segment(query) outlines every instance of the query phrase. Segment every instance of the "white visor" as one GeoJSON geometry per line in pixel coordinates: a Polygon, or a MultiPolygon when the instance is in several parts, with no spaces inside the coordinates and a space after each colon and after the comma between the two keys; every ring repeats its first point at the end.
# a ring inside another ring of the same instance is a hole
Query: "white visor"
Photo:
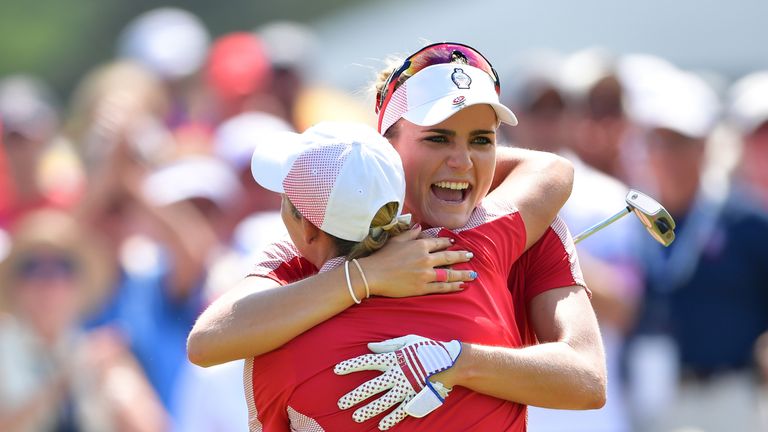
{"type": "Polygon", "coordinates": [[[382,134],[398,120],[402,118],[420,126],[430,126],[442,122],[463,108],[480,104],[488,104],[493,108],[499,121],[515,126],[518,122],[513,112],[499,101],[493,78],[481,69],[467,65],[455,63],[446,63],[427,67],[406,80],[393,94],[382,114],[379,129],[382,134]]]}

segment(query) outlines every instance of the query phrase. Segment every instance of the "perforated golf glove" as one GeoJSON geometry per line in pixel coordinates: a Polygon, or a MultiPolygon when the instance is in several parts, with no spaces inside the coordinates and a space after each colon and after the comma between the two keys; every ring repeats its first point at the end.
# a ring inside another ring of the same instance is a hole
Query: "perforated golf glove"
{"type": "Polygon", "coordinates": [[[353,419],[357,422],[362,422],[372,418],[396,404],[401,404],[379,422],[379,430],[387,430],[409,415],[415,417],[423,417],[442,405],[450,390],[438,382],[430,381],[429,377],[453,366],[461,351],[461,343],[456,340],[441,342],[415,335],[409,335],[381,342],[368,344],[368,348],[376,354],[367,354],[341,362],[335,366],[334,373],[341,375],[367,370],[378,370],[385,373],[365,383],[343,396],[338,402],[339,409],[347,409],[376,394],[389,390],[381,397],[356,410],[353,414],[353,419]]]}

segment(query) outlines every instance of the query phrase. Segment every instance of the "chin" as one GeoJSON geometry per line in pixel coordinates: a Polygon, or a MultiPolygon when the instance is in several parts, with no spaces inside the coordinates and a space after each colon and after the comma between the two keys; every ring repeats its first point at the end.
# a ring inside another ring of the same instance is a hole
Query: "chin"
{"type": "Polygon", "coordinates": [[[465,212],[461,213],[456,213],[435,215],[431,215],[430,220],[426,222],[431,226],[436,227],[443,227],[447,229],[456,229],[465,226],[470,218],[471,212],[465,212]]]}

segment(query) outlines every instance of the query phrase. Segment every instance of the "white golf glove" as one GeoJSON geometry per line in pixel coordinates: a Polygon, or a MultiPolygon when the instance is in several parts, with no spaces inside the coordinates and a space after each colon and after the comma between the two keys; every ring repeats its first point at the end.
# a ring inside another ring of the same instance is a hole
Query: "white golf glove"
{"type": "Polygon", "coordinates": [[[452,367],[461,352],[461,343],[455,339],[449,342],[440,342],[415,335],[409,335],[381,342],[368,344],[368,348],[376,354],[367,354],[341,362],[335,366],[334,371],[338,375],[367,370],[378,370],[385,373],[365,383],[343,396],[338,402],[339,409],[347,409],[376,394],[389,390],[381,397],[356,410],[353,414],[353,419],[357,422],[362,422],[374,417],[399,402],[399,406],[381,420],[378,426],[380,430],[387,430],[409,415],[421,418],[441,406],[450,389],[438,382],[430,381],[428,377],[452,367]]]}

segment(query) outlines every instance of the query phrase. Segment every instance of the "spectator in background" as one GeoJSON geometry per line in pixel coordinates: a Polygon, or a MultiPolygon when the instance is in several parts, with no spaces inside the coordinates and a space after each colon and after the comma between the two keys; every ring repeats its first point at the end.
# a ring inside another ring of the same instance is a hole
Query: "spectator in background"
{"type": "MultiPolygon", "coordinates": [[[[224,121],[214,133],[213,154],[232,170],[233,182],[238,181],[240,185],[221,187],[221,193],[226,192],[232,199],[223,220],[216,222],[217,226],[226,227],[221,240],[221,251],[210,264],[205,287],[204,300],[210,303],[249,272],[252,263],[252,254],[259,252],[268,245],[288,235],[280,216],[280,195],[265,189],[253,180],[251,172],[251,160],[255,147],[278,131],[292,131],[290,124],[276,116],[261,112],[246,112],[224,121]]],[[[247,430],[248,414],[242,391],[243,361],[236,361],[204,369],[188,362],[182,367],[175,395],[179,422],[175,426],[178,431],[189,432],[228,431],[247,430]]],[[[201,177],[198,170],[190,170],[188,174],[192,183],[202,185],[212,182],[210,176],[201,177]]],[[[178,188],[178,183],[185,183],[183,179],[168,183],[165,187],[178,188]]],[[[267,145],[280,145],[269,141],[267,145]]]]}
{"type": "Polygon", "coordinates": [[[256,35],[246,32],[235,32],[223,35],[215,40],[210,50],[205,67],[206,84],[211,93],[213,106],[215,107],[214,124],[218,124],[236,115],[250,111],[262,111],[284,118],[290,118],[289,114],[276,98],[268,92],[272,81],[272,71],[263,42],[256,35]]]}
{"type": "Polygon", "coordinates": [[[768,242],[768,217],[733,184],[708,182],[706,160],[708,140],[718,119],[719,102],[713,91],[698,77],[652,59],[632,58],[625,61],[626,72],[638,79],[629,104],[635,142],[641,144],[647,165],[642,178],[644,188],[659,198],[676,220],[677,240],[666,250],[651,240],[637,243],[646,276],[645,295],[636,328],[636,336],[627,354],[633,400],[641,431],[671,430],[684,427],[698,427],[710,432],[759,430],[757,415],[756,380],[753,364],[753,349],[758,336],[768,328],[768,291],[764,288],[768,274],[763,246],[768,242]]]}
{"type": "Polygon", "coordinates": [[[210,35],[204,23],[196,16],[188,11],[172,7],[164,7],[150,10],[136,17],[125,26],[118,38],[117,58],[133,61],[145,67],[159,79],[169,96],[170,107],[166,117],[161,119],[172,129],[203,121],[206,113],[205,103],[201,90],[199,72],[206,59],[210,43],[210,35]]]}
{"type": "Polygon", "coordinates": [[[728,116],[731,124],[739,134],[743,141],[743,148],[741,162],[736,177],[745,184],[760,201],[764,207],[768,209],[768,71],[760,71],[747,75],[731,86],[728,116]]]}
{"type": "Polygon", "coordinates": [[[376,119],[361,101],[351,95],[333,87],[325,86],[314,86],[305,88],[299,96],[294,109],[294,119],[297,130],[304,130],[322,121],[336,121],[357,122],[369,124],[375,124],[376,119]]]}
{"type": "Polygon", "coordinates": [[[760,337],[755,345],[755,358],[759,373],[760,387],[758,396],[759,398],[759,409],[760,423],[764,431],[768,424],[768,332],[764,332],[760,337]]]}
{"type": "Polygon", "coordinates": [[[84,333],[79,330],[78,324],[83,312],[98,305],[105,294],[112,274],[92,236],[68,214],[52,210],[37,210],[23,217],[12,231],[12,247],[9,255],[0,265],[0,429],[10,432],[51,430],[64,431],[160,431],[165,425],[164,411],[140,368],[119,337],[107,331],[84,333]]]}
{"type": "MultiPolygon", "coordinates": [[[[573,190],[560,215],[574,233],[579,233],[592,225],[613,215],[622,208],[628,189],[623,183],[583,162],[568,146],[571,142],[568,137],[588,115],[584,104],[569,104],[578,96],[571,92],[568,99],[563,89],[572,81],[585,79],[583,69],[579,71],[568,67],[568,62],[557,54],[541,52],[530,55],[510,76],[517,78],[506,97],[521,121],[516,127],[505,129],[513,144],[520,147],[557,153],[569,159],[574,165],[574,183],[573,190]]],[[[629,431],[630,424],[623,397],[623,388],[619,361],[626,331],[632,320],[640,289],[640,276],[636,268],[631,265],[631,224],[635,222],[628,218],[611,225],[610,233],[590,238],[577,246],[585,279],[592,292],[592,303],[597,314],[606,353],[608,377],[607,404],[599,410],[583,411],[568,411],[529,407],[529,426],[535,431],[599,431],[614,432],[629,431]]],[[[589,91],[585,88],[585,94],[579,96],[587,99],[589,91]]]]}
{"type": "Polygon", "coordinates": [[[273,235],[283,233],[279,212],[281,199],[279,195],[265,189],[253,181],[250,169],[252,154],[258,143],[270,137],[273,132],[292,131],[291,125],[282,119],[273,115],[261,112],[246,112],[227,120],[218,127],[214,135],[213,150],[214,155],[228,164],[237,176],[244,195],[242,199],[237,200],[237,206],[230,213],[232,231],[230,239],[234,248],[241,254],[247,254],[258,251],[276,239],[273,235]]]}
{"type": "MultiPolygon", "coordinates": [[[[0,209],[0,226],[8,226],[17,218],[32,210],[54,204],[55,197],[44,189],[41,180],[41,167],[44,158],[58,132],[59,118],[52,91],[45,83],[34,77],[23,75],[17,75],[0,79],[0,118],[3,122],[2,137],[3,150],[5,154],[8,176],[5,180],[8,184],[3,196],[8,201],[6,209],[0,209]]],[[[67,200],[60,200],[62,205],[68,204],[67,200]]]]}
{"type": "Polygon", "coordinates": [[[296,109],[297,101],[304,90],[307,83],[308,71],[318,58],[316,51],[317,47],[317,38],[312,29],[301,23],[290,21],[273,21],[257,28],[255,33],[259,39],[263,41],[270,63],[272,72],[272,79],[269,91],[283,107],[286,115],[284,119],[293,125],[296,130],[304,130],[299,125],[296,118],[296,109]]]}
{"type": "Polygon", "coordinates": [[[235,174],[226,163],[209,155],[187,155],[176,159],[152,172],[143,182],[142,189],[143,196],[159,211],[186,217],[191,224],[186,226],[184,221],[179,222],[187,234],[194,233],[197,238],[194,243],[202,250],[196,258],[202,262],[205,269],[203,276],[207,276],[209,267],[229,251],[229,244],[231,233],[229,226],[230,215],[237,207],[238,198],[244,194],[235,174]]]}
{"type": "Polygon", "coordinates": [[[563,66],[563,72],[566,77],[563,82],[564,95],[569,106],[570,118],[568,130],[569,146],[584,162],[600,171],[625,182],[629,181],[625,171],[625,159],[631,156],[623,144],[623,140],[628,124],[623,107],[625,94],[617,69],[617,59],[610,53],[600,48],[590,48],[571,54],[563,66]]]}
{"type": "MultiPolygon", "coordinates": [[[[237,209],[236,203],[243,194],[236,175],[226,163],[211,156],[191,155],[179,159],[151,174],[144,183],[144,191],[153,203],[162,207],[192,206],[203,218],[194,235],[206,234],[213,241],[205,246],[206,254],[206,280],[204,281],[200,307],[217,294],[218,284],[243,274],[244,270],[228,260],[231,253],[228,242],[231,232],[228,228],[229,214],[237,209]]],[[[174,430],[187,432],[198,431],[235,431],[247,424],[247,411],[241,392],[233,391],[231,386],[242,386],[242,363],[232,363],[213,370],[201,370],[183,359],[175,365],[175,377],[169,398],[175,421],[174,430]]],[[[181,330],[189,332],[189,314],[184,317],[184,327],[175,327],[174,344],[181,337],[185,337],[181,330]]]]}
{"type": "Polygon", "coordinates": [[[126,141],[131,153],[126,155],[143,165],[153,166],[170,157],[174,149],[173,138],[162,120],[168,115],[171,106],[169,95],[159,79],[138,63],[121,59],[99,66],[85,75],[74,91],[65,130],[66,135],[76,149],[85,166],[87,176],[106,168],[106,163],[121,140],[126,141]]]}
{"type": "MultiPolygon", "coordinates": [[[[8,159],[4,141],[4,136],[2,119],[0,116],[0,214],[4,215],[10,212],[13,205],[13,187],[12,178],[10,170],[10,162],[8,159]]],[[[4,221],[0,221],[0,231],[5,232],[1,229],[5,225],[4,221]]]]}
{"type": "Polygon", "coordinates": [[[186,335],[202,305],[202,290],[209,253],[219,241],[201,211],[188,201],[162,207],[148,199],[144,189],[148,176],[158,167],[169,163],[180,149],[162,121],[170,105],[163,87],[156,77],[137,64],[121,61],[107,65],[86,76],[76,92],[70,133],[85,160],[87,180],[85,195],[77,210],[78,217],[104,237],[109,246],[105,254],[120,271],[105,303],[87,318],[88,327],[107,325],[117,328],[126,339],[164,405],[169,410],[178,372],[184,361],[186,335]]]}

